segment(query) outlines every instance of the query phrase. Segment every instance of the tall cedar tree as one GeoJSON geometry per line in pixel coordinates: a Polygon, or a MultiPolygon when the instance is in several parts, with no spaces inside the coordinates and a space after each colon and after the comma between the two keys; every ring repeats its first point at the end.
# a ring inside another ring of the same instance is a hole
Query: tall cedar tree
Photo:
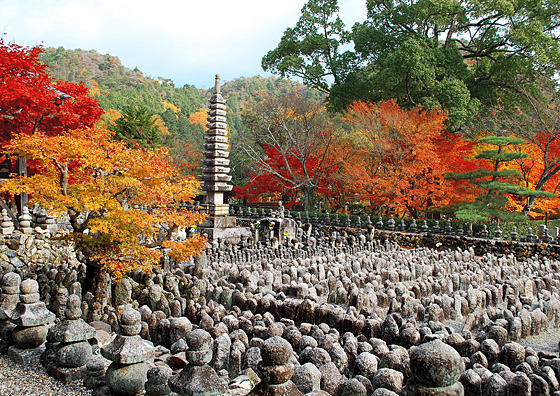
{"type": "Polygon", "coordinates": [[[162,143],[162,139],[160,135],[160,128],[156,123],[155,115],[145,107],[128,106],[119,118],[115,120],[114,124],[108,127],[115,132],[114,138],[132,145],[137,145],[144,148],[153,147],[157,147],[162,143]]]}

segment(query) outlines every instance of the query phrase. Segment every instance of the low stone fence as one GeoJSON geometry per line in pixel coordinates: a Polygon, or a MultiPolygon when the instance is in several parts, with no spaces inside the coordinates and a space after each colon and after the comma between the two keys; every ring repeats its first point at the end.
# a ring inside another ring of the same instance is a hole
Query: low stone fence
{"type": "Polygon", "coordinates": [[[263,218],[279,217],[280,212],[282,218],[292,219],[302,224],[310,224],[315,227],[344,227],[368,229],[374,228],[378,231],[395,231],[413,233],[473,237],[484,239],[495,239],[537,243],[545,243],[560,244],[560,230],[556,227],[552,227],[550,231],[544,224],[539,226],[539,230],[528,229],[526,234],[520,235],[515,227],[509,235],[505,235],[498,223],[491,223],[492,230],[488,230],[488,225],[468,223],[448,220],[421,220],[405,218],[395,220],[392,215],[384,219],[380,217],[374,220],[368,215],[358,215],[346,213],[326,213],[292,212],[282,209],[268,209],[253,207],[230,206],[230,215],[235,216],[246,225],[253,224],[263,218]]]}

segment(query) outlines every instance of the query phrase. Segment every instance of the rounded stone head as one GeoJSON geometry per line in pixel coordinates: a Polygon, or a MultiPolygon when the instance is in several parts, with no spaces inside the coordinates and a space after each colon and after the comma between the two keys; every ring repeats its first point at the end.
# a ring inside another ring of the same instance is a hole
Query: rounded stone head
{"type": "Polygon", "coordinates": [[[291,344],[286,340],[278,336],[274,336],[264,341],[261,347],[261,354],[263,365],[270,366],[275,366],[287,364],[289,360],[292,355],[293,351],[291,344]]]}
{"type": "Polygon", "coordinates": [[[424,387],[436,388],[450,386],[456,383],[464,370],[464,364],[458,352],[452,347],[444,343],[440,340],[434,340],[434,341],[422,344],[412,351],[410,357],[410,369],[414,378],[415,383],[424,387]]]}
{"type": "Polygon", "coordinates": [[[200,329],[196,329],[188,334],[185,338],[189,348],[186,352],[186,358],[189,363],[194,366],[201,366],[207,364],[211,361],[213,353],[211,347],[213,341],[211,335],[207,331],[200,329]]]}
{"type": "Polygon", "coordinates": [[[33,294],[38,292],[39,288],[38,282],[35,280],[31,279],[27,279],[22,282],[21,283],[20,288],[21,294],[33,294]]]}
{"type": "Polygon", "coordinates": [[[36,303],[40,300],[40,296],[38,293],[38,289],[39,289],[37,281],[32,279],[27,279],[20,283],[20,290],[21,292],[20,297],[23,303],[27,304],[36,303]]]}
{"type": "Polygon", "coordinates": [[[209,350],[212,345],[212,339],[211,335],[206,331],[201,329],[197,329],[192,331],[186,336],[186,340],[188,347],[190,351],[202,351],[209,350]]]}
{"type": "Polygon", "coordinates": [[[75,294],[73,294],[69,296],[66,307],[65,314],[68,319],[77,319],[81,317],[82,316],[81,301],[79,296],[75,294]]]}
{"type": "Polygon", "coordinates": [[[150,384],[159,385],[166,385],[169,379],[173,373],[171,369],[167,366],[156,366],[150,368],[147,373],[147,379],[150,384]]]}
{"type": "Polygon", "coordinates": [[[11,272],[4,275],[2,281],[2,290],[4,294],[18,294],[20,290],[21,278],[17,273],[11,272]]]}
{"type": "Polygon", "coordinates": [[[137,311],[133,309],[129,308],[130,309],[125,310],[121,316],[121,330],[124,336],[135,336],[139,334],[141,330],[141,314],[137,311]]]}

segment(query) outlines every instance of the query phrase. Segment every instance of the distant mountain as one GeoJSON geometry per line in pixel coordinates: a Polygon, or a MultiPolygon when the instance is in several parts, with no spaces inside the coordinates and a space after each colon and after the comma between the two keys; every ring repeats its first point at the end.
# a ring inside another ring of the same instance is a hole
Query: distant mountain
{"type": "MultiPolygon", "coordinates": [[[[132,70],[124,66],[117,57],[107,54],[101,54],[94,50],[70,49],[47,47],[41,57],[42,62],[47,65],[53,78],[73,82],[83,82],[90,90],[90,95],[98,99],[106,113],[103,118],[106,123],[111,123],[129,106],[145,107],[151,112],[158,116],[160,128],[169,132],[166,142],[175,158],[179,160],[193,157],[184,151],[196,149],[201,153],[204,141],[205,109],[213,89],[199,89],[192,85],[176,87],[172,80],[160,77],[156,78],[145,75],[136,68],[132,70]]],[[[236,150],[235,140],[244,130],[241,120],[241,111],[248,109],[268,95],[281,95],[298,90],[314,97],[320,98],[321,94],[298,82],[280,78],[255,76],[238,78],[223,83],[222,92],[228,107],[228,123],[231,135],[234,182],[243,185],[247,171],[239,154],[236,150]]]]}

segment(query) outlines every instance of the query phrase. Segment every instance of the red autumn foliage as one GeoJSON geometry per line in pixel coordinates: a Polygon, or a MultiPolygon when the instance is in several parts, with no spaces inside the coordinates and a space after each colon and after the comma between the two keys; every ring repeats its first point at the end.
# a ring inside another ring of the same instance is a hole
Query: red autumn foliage
{"type": "Polygon", "coordinates": [[[402,213],[406,212],[415,217],[428,208],[445,206],[470,198],[470,193],[465,183],[446,180],[445,176],[448,171],[466,171],[476,168],[475,163],[467,158],[473,146],[470,142],[446,132],[443,127],[447,116],[438,110],[408,110],[400,108],[393,100],[376,104],[364,102],[355,102],[350,108],[345,119],[355,130],[360,152],[346,169],[352,180],[353,190],[375,207],[381,206],[394,209],[402,213]]]}
{"type": "Polygon", "coordinates": [[[279,174],[281,178],[273,173],[250,174],[251,178],[251,182],[244,186],[234,186],[234,192],[237,197],[245,199],[250,203],[260,202],[270,200],[285,200],[285,205],[289,210],[293,205],[302,204],[298,199],[298,191],[294,188],[292,183],[286,182],[286,179],[292,179],[294,174],[296,178],[304,179],[304,173],[307,172],[308,177],[315,179],[316,178],[318,186],[314,192],[328,199],[332,198],[335,194],[337,186],[340,190],[339,181],[335,179],[333,173],[336,169],[336,166],[329,167],[329,161],[325,161],[318,155],[310,155],[304,164],[297,155],[287,153],[286,159],[293,174],[289,173],[284,159],[277,147],[269,146],[264,147],[267,157],[267,164],[279,174]]]}
{"type": "Polygon", "coordinates": [[[42,47],[23,47],[13,43],[7,44],[0,40],[0,149],[3,149],[13,136],[23,133],[30,135],[40,131],[49,136],[53,136],[82,127],[92,127],[100,118],[102,111],[97,100],[87,95],[88,90],[82,83],[78,84],[52,80],[45,65],[41,64],[39,56],[43,50],[42,47]]]}

